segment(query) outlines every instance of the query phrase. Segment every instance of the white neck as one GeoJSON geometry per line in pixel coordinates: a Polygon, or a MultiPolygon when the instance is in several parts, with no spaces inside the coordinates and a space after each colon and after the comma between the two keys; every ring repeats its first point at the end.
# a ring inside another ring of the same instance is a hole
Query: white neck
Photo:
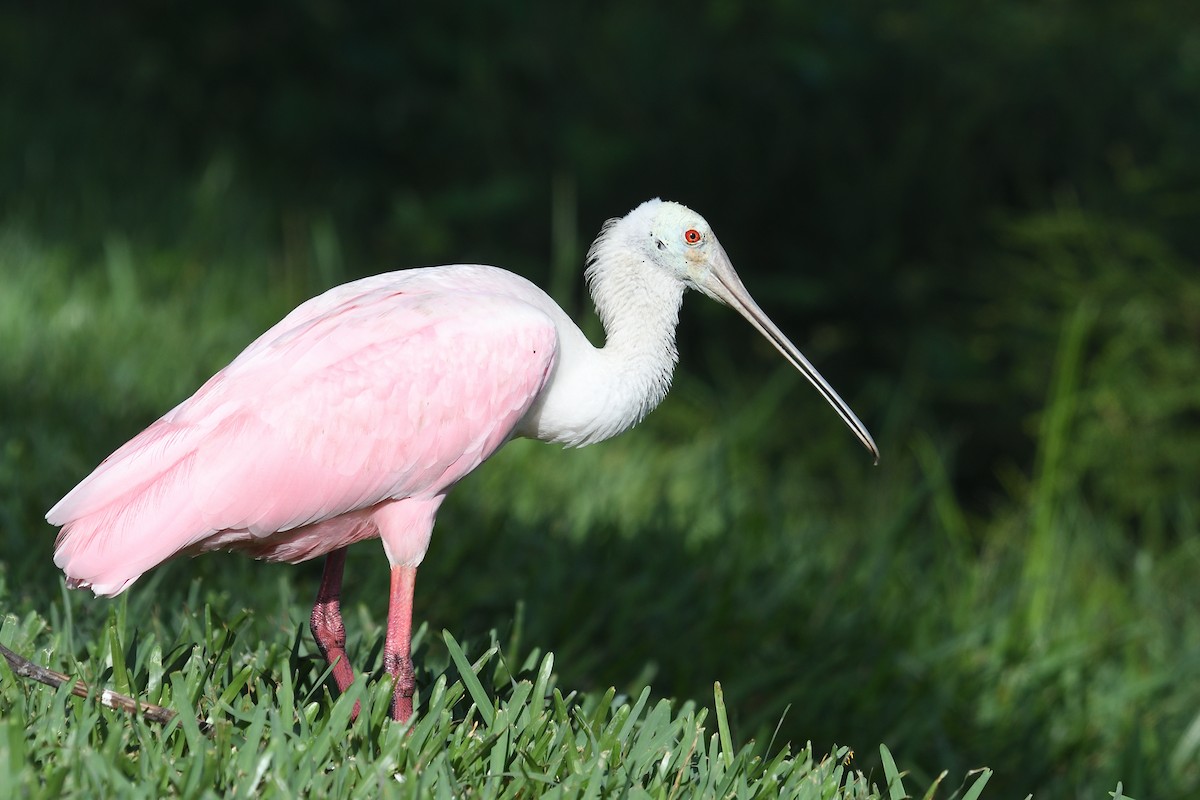
{"type": "Polygon", "coordinates": [[[559,326],[559,359],[552,379],[520,429],[521,434],[578,447],[611,438],[635,425],[661,402],[668,390],[678,357],[675,335],[685,284],[651,263],[642,243],[631,241],[620,220],[606,226],[588,254],[587,280],[607,338],[603,348],[594,348],[564,314],[559,326]]]}

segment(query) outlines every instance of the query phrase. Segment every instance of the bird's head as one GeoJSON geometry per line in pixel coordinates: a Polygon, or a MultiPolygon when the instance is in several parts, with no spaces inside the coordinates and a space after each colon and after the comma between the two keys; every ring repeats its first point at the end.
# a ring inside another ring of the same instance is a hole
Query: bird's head
{"type": "Polygon", "coordinates": [[[609,221],[611,226],[618,226],[627,247],[639,253],[644,264],[662,270],[690,288],[697,290],[727,305],[727,300],[710,290],[714,283],[714,266],[728,259],[708,224],[702,216],[681,204],[654,199],[643,203],[624,218],[609,221]]]}
{"type": "Polygon", "coordinates": [[[878,462],[879,451],[865,426],[816,369],[765,314],[747,291],[733,267],[727,254],[703,216],[680,204],[656,199],[643,203],[624,218],[610,221],[609,227],[619,227],[626,246],[638,252],[649,267],[663,270],[685,285],[737,311],[774,345],[787,361],[804,375],[830,404],[878,462]]]}

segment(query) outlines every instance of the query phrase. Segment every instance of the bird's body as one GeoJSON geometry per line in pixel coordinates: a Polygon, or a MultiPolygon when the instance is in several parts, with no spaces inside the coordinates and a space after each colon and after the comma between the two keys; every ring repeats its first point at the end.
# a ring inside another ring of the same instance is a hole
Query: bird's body
{"type": "MultiPolygon", "coordinates": [[[[345,546],[379,535],[393,569],[392,615],[406,618],[390,625],[386,660],[398,679],[396,717],[405,718],[411,710],[411,663],[406,660],[412,580],[429,544],[437,509],[450,488],[513,437],[525,436],[574,446],[604,440],[632,426],[663,400],[676,362],[675,331],[684,290],[690,286],[736,307],[816,384],[869,448],[875,448],[860,422],[752,302],[702,218],[680,205],[651,201],[605,227],[589,254],[588,280],[608,337],[598,349],[545,293],[525,279],[498,268],[474,265],[423,268],[379,275],[334,288],[296,308],[187,399],[113,454],[53,508],[46,518],[61,527],[54,558],[73,586],[88,586],[99,595],[116,595],[152,567],[177,554],[234,548],[268,560],[297,562],[329,554],[312,628],[327,657],[344,659],[344,633],[337,604],[345,546]]],[[[343,690],[351,676],[344,662],[334,674],[343,690]]]]}
{"type": "Polygon", "coordinates": [[[299,562],[380,533],[394,562],[418,565],[423,555],[434,514],[446,491],[511,437],[551,380],[558,354],[559,320],[552,319],[554,304],[533,285],[514,274],[490,267],[456,266],[389,273],[340,286],[298,307],[189,398],[115,453],[49,513],[51,523],[64,525],[55,560],[71,579],[101,594],[118,594],[145,571],[178,552],[236,548],[270,560],[299,562]]]}

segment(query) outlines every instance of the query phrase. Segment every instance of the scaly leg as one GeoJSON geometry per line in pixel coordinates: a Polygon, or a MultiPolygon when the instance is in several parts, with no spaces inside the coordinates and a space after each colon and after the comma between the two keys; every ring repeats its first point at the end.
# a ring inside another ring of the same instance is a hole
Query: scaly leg
{"type": "MultiPolygon", "coordinates": [[[[310,629],[322,654],[333,666],[332,673],[340,692],[345,692],[354,680],[354,674],[345,650],[346,640],[345,628],[340,612],[340,593],[347,548],[340,548],[327,554],[319,591],[310,619],[310,629]]],[[[356,702],[351,718],[357,718],[361,704],[356,702]]]]}
{"type": "Polygon", "coordinates": [[[385,642],[384,666],[393,679],[393,695],[392,718],[403,723],[412,716],[415,687],[415,676],[411,653],[412,608],[416,568],[408,566],[393,566],[391,572],[388,626],[385,642]]]}

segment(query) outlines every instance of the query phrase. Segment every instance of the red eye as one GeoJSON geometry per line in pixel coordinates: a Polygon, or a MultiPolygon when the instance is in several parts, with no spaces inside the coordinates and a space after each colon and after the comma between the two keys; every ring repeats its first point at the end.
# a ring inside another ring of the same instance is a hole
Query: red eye
{"type": "Polygon", "coordinates": [[[702,235],[695,229],[688,229],[684,234],[684,240],[689,245],[696,245],[701,241],[702,235]]]}

